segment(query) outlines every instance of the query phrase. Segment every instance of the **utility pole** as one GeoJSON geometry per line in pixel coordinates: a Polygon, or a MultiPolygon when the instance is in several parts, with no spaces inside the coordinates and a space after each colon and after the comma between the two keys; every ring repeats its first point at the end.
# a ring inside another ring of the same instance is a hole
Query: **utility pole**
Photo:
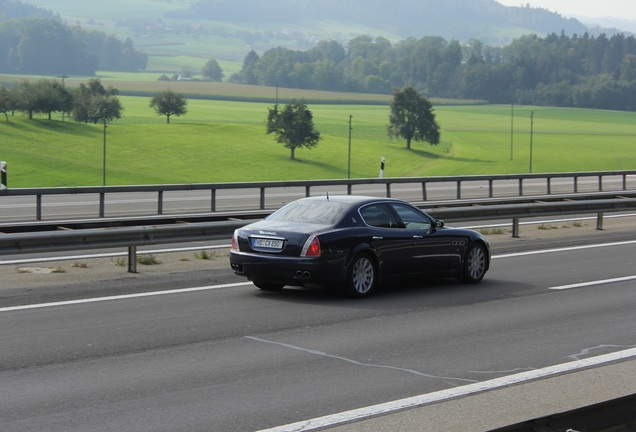
{"type": "Polygon", "coordinates": [[[529,168],[529,173],[532,173],[533,155],[533,126],[534,122],[533,118],[534,116],[534,111],[531,111],[530,124],[530,147],[529,168]]]}
{"type": "Polygon", "coordinates": [[[514,121],[514,101],[511,105],[511,120],[510,139],[510,160],[513,160],[513,141],[514,121]]]}
{"type": "Polygon", "coordinates": [[[348,177],[346,178],[350,179],[351,177],[351,145],[352,125],[352,115],[350,115],[348,124],[349,124],[348,146],[348,177]]]}
{"type": "Polygon", "coordinates": [[[106,186],[106,141],[107,133],[106,135],[107,126],[106,109],[104,109],[103,112],[103,186],[106,186]]]}

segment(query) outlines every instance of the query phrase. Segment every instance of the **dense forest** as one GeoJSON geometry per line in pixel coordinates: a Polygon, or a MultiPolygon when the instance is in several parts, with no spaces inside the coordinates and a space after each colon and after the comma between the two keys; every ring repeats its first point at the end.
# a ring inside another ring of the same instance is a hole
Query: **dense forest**
{"type": "Polygon", "coordinates": [[[88,31],[81,28],[64,25],[59,18],[51,14],[20,1],[0,1],[0,73],[33,74],[53,75],[57,74],[94,75],[96,70],[131,71],[139,71],[145,69],[147,62],[147,56],[134,48],[132,43],[129,39],[122,41],[115,36],[96,31],[88,31]]]}
{"type": "Polygon", "coordinates": [[[405,40],[394,44],[382,37],[359,36],[349,41],[346,47],[335,41],[320,41],[315,48],[305,51],[273,48],[260,55],[252,51],[246,56],[241,72],[230,77],[231,81],[250,84],[326,90],[381,93],[390,93],[395,88],[410,86],[431,97],[482,99],[494,103],[515,103],[628,110],[636,110],[636,41],[633,36],[615,35],[610,38],[604,35],[594,37],[587,34],[569,37],[563,34],[544,37],[532,36],[521,37],[506,47],[489,47],[474,39],[466,44],[435,37],[405,40]]]}

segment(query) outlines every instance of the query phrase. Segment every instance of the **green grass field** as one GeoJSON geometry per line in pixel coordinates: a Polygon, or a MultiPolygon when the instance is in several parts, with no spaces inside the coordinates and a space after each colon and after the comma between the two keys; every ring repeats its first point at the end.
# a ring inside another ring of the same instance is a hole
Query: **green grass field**
{"type": "MultiPolygon", "coordinates": [[[[511,157],[511,106],[484,105],[470,106],[435,106],[435,112],[442,129],[442,144],[414,143],[412,150],[406,150],[404,140],[390,140],[385,132],[389,112],[388,105],[308,105],[323,139],[315,149],[297,149],[296,160],[289,160],[290,152],[265,133],[266,113],[271,104],[189,99],[187,116],[173,117],[169,125],[149,107],[150,97],[120,96],[125,109],[123,118],[107,125],[106,134],[106,184],[117,185],[347,178],[349,115],[352,115],[351,178],[372,178],[378,176],[381,156],[386,158],[385,177],[467,175],[529,172],[530,136],[530,111],[534,110],[532,172],[557,172],[636,169],[636,113],[538,107],[515,107],[511,157]]],[[[0,159],[8,163],[8,183],[11,188],[102,185],[103,172],[104,126],[63,121],[58,114],[50,121],[43,116],[30,121],[18,113],[7,122],[0,118],[0,159]]]]}

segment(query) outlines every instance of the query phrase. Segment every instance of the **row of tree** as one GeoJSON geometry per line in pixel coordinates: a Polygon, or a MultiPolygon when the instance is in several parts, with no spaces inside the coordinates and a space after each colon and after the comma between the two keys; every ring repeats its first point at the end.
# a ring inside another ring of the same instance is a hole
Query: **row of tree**
{"type": "MultiPolygon", "coordinates": [[[[68,115],[78,122],[91,123],[95,124],[101,121],[110,121],[121,118],[124,109],[117,96],[118,90],[111,86],[105,87],[98,78],[94,78],[76,88],[67,88],[62,81],[42,79],[34,82],[25,80],[15,87],[0,86],[0,113],[4,113],[6,121],[9,121],[9,115],[19,111],[25,113],[31,120],[35,114],[42,114],[47,115],[50,121],[54,112],[60,112],[68,115]]],[[[150,102],[150,107],[154,109],[157,115],[166,116],[167,123],[170,123],[170,117],[185,115],[187,111],[187,101],[182,95],[166,89],[154,96],[150,102]]]]}
{"type": "Polygon", "coordinates": [[[55,19],[43,18],[24,18],[0,22],[0,73],[51,75],[62,74],[85,75],[94,75],[96,70],[105,70],[135,72],[145,70],[148,60],[146,54],[135,49],[130,39],[121,40],[115,36],[97,31],[88,31],[78,27],[67,26],[55,19]]]}
{"type": "Polygon", "coordinates": [[[391,93],[393,89],[411,86],[428,96],[454,98],[482,99],[494,103],[515,103],[631,110],[636,109],[636,38],[619,34],[612,36],[571,36],[552,34],[546,37],[530,36],[521,37],[506,47],[485,46],[476,39],[465,44],[436,37],[409,39],[394,44],[382,37],[359,36],[351,40],[346,47],[335,41],[322,41],[309,51],[297,51],[279,47],[268,50],[260,56],[253,50],[246,55],[241,71],[232,75],[229,81],[250,84],[325,90],[382,93],[391,93]]]}
{"type": "Polygon", "coordinates": [[[50,120],[53,112],[59,112],[71,115],[77,122],[96,123],[105,118],[108,121],[121,118],[123,108],[117,96],[117,90],[111,86],[105,88],[100,80],[95,78],[90,80],[87,84],[82,83],[78,88],[68,88],[61,81],[44,79],[36,81],[24,80],[14,87],[0,87],[0,113],[4,114],[7,121],[9,114],[13,114],[17,111],[25,113],[31,120],[35,114],[46,114],[50,120]]]}

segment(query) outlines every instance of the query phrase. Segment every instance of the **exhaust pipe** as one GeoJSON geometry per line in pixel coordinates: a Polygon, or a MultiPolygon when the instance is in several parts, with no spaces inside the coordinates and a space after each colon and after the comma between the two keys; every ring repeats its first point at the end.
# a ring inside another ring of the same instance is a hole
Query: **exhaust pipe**
{"type": "Polygon", "coordinates": [[[296,277],[300,279],[309,279],[311,278],[311,274],[309,271],[305,271],[299,270],[297,271],[296,272],[296,277]]]}

